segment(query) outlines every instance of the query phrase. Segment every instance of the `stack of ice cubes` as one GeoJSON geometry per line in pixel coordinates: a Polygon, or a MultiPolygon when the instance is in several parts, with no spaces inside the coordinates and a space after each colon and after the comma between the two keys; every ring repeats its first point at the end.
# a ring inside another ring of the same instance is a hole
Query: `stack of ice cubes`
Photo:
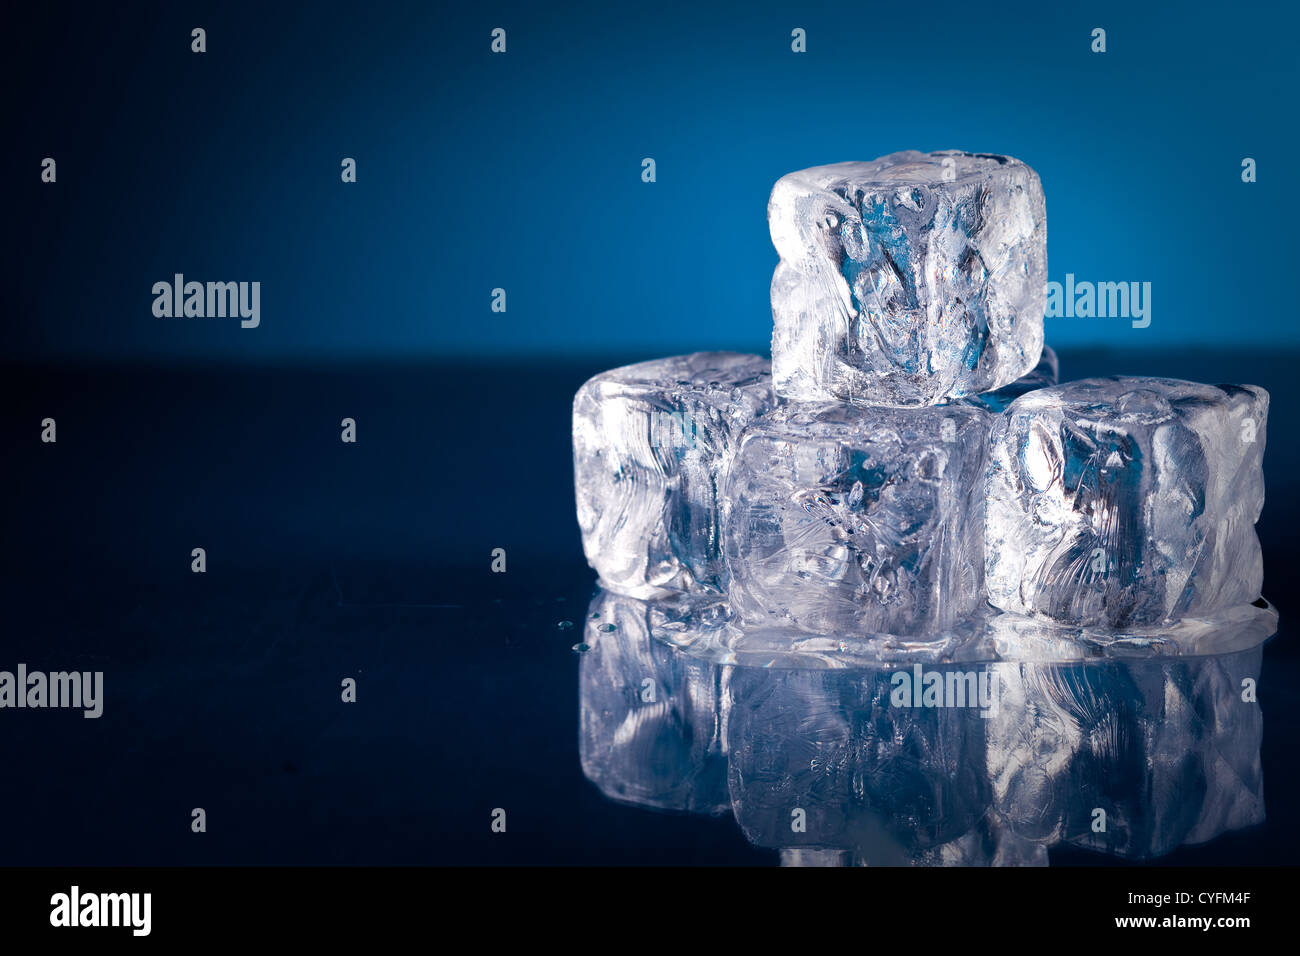
{"type": "Polygon", "coordinates": [[[869,162],[842,163],[794,172],[776,182],[768,207],[769,230],[780,259],[772,279],[772,358],[723,352],[672,357],[603,372],[582,385],[574,401],[573,434],[577,510],[587,559],[609,591],[637,597],[725,603],[742,623],[829,635],[935,635],[974,615],[1005,612],[1065,626],[1155,627],[1248,604],[1260,597],[1263,565],[1255,527],[1264,497],[1262,463],[1269,395],[1256,386],[1212,386],[1159,378],[1119,377],[1058,383],[1058,360],[1042,340],[1047,278],[1045,200],[1037,173],[1015,158],[985,154],[907,151],[869,162]]]}

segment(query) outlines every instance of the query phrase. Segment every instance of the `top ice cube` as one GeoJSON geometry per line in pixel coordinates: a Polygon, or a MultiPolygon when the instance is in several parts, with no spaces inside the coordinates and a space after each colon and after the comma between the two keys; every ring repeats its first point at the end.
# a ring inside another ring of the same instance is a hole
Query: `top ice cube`
{"type": "Polygon", "coordinates": [[[869,162],[840,163],[789,173],[776,183],[767,207],[771,237],[780,257],[771,288],[773,317],[772,364],[774,388],[781,397],[809,401],[845,401],[861,405],[917,406],[999,389],[1029,372],[1040,359],[1046,298],[1046,229],[1044,196],[1036,172],[1011,157],[950,151],[927,153],[906,150],[869,162]]]}

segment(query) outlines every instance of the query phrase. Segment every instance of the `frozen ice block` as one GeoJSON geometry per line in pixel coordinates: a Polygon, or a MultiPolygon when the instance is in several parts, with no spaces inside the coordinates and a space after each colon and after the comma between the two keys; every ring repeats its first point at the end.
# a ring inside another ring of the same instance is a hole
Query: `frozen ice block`
{"type": "Polygon", "coordinates": [[[776,183],[768,205],[769,230],[780,259],[770,287],[774,325],[772,344],[774,387],[781,397],[806,401],[842,401],[872,405],[916,406],[996,390],[1027,374],[1040,359],[1046,298],[1046,225],[1044,195],[1036,172],[1011,157],[950,151],[929,154],[907,150],[869,162],[848,162],[791,172],[776,183]]]}
{"type": "Polygon", "coordinates": [[[950,626],[982,604],[982,555],[980,481],[991,414],[981,409],[962,405],[910,409],[790,404],[756,421],[743,435],[728,477],[725,545],[732,581],[731,603],[746,620],[847,637],[868,632],[915,636],[950,626]]]}
{"type": "Polygon", "coordinates": [[[590,647],[581,657],[579,672],[579,754],[584,775],[612,800],[663,809],[716,815],[730,811],[722,728],[725,712],[722,678],[711,664],[692,658],[651,637],[649,625],[650,604],[600,590],[590,604],[584,640],[590,647]]]}
{"type": "Polygon", "coordinates": [[[710,351],[652,361],[603,372],[586,382],[576,394],[573,409],[573,445],[577,512],[586,558],[609,590],[641,598],[669,592],[718,592],[726,589],[719,537],[720,510],[725,503],[718,496],[720,477],[740,430],[773,403],[768,362],[758,356],[710,351]]]}
{"type": "Polygon", "coordinates": [[[1058,384],[1059,380],[1059,362],[1055,352],[1048,346],[1044,345],[1040,361],[1030,372],[1010,384],[994,391],[970,396],[959,401],[968,404],[977,405],[995,413],[1003,412],[1015,399],[1028,392],[1058,384]]]}
{"type": "Polygon", "coordinates": [[[1249,603],[1260,596],[1263,575],[1260,545],[1254,529],[1265,499],[1262,465],[1269,394],[1256,386],[1211,386],[1167,379],[1114,377],[1079,381],[1030,392],[1013,401],[992,429],[986,485],[986,582],[990,603],[1008,612],[1043,616],[1068,624],[1119,627],[1160,623],[1249,603]]]}

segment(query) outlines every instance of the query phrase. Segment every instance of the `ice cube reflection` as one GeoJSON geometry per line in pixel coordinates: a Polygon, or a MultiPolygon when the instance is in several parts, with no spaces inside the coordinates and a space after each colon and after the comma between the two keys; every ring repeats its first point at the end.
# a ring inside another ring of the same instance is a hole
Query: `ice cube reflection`
{"type": "Polygon", "coordinates": [[[750,843],[779,850],[784,865],[1047,865],[1049,847],[1066,844],[1129,859],[1149,859],[1264,820],[1260,758],[1263,718],[1252,691],[1260,675],[1263,641],[1273,633],[1277,614],[1268,606],[1253,606],[1165,633],[1064,630],[996,614],[944,640],[909,643],[889,638],[842,648],[831,640],[810,649],[808,635],[744,634],[721,607],[638,600],[601,591],[592,602],[580,670],[580,749],[584,774],[608,796],[622,802],[685,812],[733,815],[750,843]]]}

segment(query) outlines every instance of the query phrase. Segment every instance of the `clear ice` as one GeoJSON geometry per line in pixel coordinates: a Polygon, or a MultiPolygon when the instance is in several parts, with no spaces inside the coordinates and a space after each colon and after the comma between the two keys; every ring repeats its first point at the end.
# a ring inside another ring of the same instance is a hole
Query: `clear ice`
{"type": "Polygon", "coordinates": [[[1010,157],[950,151],[927,154],[909,150],[868,162],[839,163],[790,173],[777,181],[768,204],[769,232],[780,258],[770,289],[773,315],[772,366],[775,391],[785,399],[904,406],[926,405],[1002,388],[1029,372],[1040,359],[1047,280],[1045,203],[1038,176],[1030,167],[1010,157]]]}
{"type": "Polygon", "coordinates": [[[576,394],[573,407],[573,444],[577,512],[586,558],[609,589],[639,597],[671,592],[720,592],[726,585],[719,538],[720,511],[719,482],[737,434],[758,415],[773,404],[768,361],[758,356],[724,352],[706,352],[651,361],[603,372],[586,382],[576,394]]]}
{"type": "Polygon", "coordinates": [[[996,421],[991,434],[985,498],[986,582],[990,603],[1007,612],[1041,616],[1068,624],[1119,627],[1159,623],[1253,602],[1261,595],[1262,553],[1254,527],[1264,503],[1263,455],[1269,394],[1256,386],[1211,386],[1167,379],[1116,377],[1084,380],[1030,392],[1015,400],[996,421]]]}
{"type": "Polygon", "coordinates": [[[1142,860],[1263,820],[1260,708],[1240,705],[1242,681],[1259,679],[1262,642],[1276,632],[1277,612],[1263,600],[1259,538],[1268,393],[1257,387],[1118,377],[1059,384],[1058,358],[1042,341],[1046,292],[1045,203],[1037,174],[1016,159],[986,154],[908,152],[790,173],[773,187],[767,218],[780,260],[772,280],[773,359],[724,352],[696,353],[616,369],[591,378],[574,397],[574,485],[585,554],[601,581],[580,640],[580,748],[582,771],[608,798],[641,806],[714,815],[730,811],[748,839],[792,865],[1047,865],[1049,848],[1065,844],[1142,860]]]}
{"type": "Polygon", "coordinates": [[[654,605],[601,590],[589,605],[587,639],[591,649],[582,655],[579,672],[580,700],[579,754],[583,772],[606,796],[620,802],[661,809],[715,815],[729,811],[722,722],[725,702],[715,670],[707,663],[683,654],[651,637],[649,617],[654,605]]]}
{"type": "Polygon", "coordinates": [[[982,825],[990,805],[990,785],[983,768],[983,741],[987,720],[972,708],[903,708],[892,704],[891,672],[884,668],[859,671],[771,670],[743,667],[732,674],[729,686],[732,699],[727,727],[732,810],[747,839],[760,846],[841,848],[870,865],[909,865],[938,861],[939,851],[982,825]],[[792,807],[805,811],[805,827],[799,832],[791,827],[792,807]]]}
{"type": "Polygon", "coordinates": [[[1162,661],[1156,659],[1068,664],[996,664],[999,710],[988,720],[985,761],[994,810],[1015,835],[1047,845],[1063,842],[1127,858],[1144,859],[1161,856],[1179,846],[1204,842],[1224,831],[1256,824],[1264,819],[1260,750],[1263,722],[1259,707],[1241,705],[1242,680],[1259,678],[1262,647],[1236,653],[1162,661]],[[1105,831],[1094,829],[1096,807],[1106,810],[1105,831]]]}
{"type": "Polygon", "coordinates": [[[729,506],[724,525],[725,551],[732,579],[731,602],[747,621],[793,626],[817,634],[849,636],[867,631],[913,635],[945,627],[973,612],[981,601],[983,556],[978,503],[990,414],[979,408],[961,405],[910,409],[786,404],[754,423],[741,438],[725,487],[729,506]]]}
{"type": "MultiPolygon", "coordinates": [[[[1130,647],[1038,646],[1050,655],[1033,661],[988,659],[986,644],[972,658],[866,662],[837,670],[822,660],[782,658],[777,666],[748,666],[697,657],[693,650],[720,626],[714,607],[685,602],[643,601],[601,592],[592,603],[591,650],[582,657],[580,688],[582,768],[586,776],[611,798],[644,806],[708,814],[731,812],[750,843],[780,851],[789,865],[1047,865],[1049,848],[1066,844],[1127,858],[1149,859],[1264,820],[1261,709],[1240,703],[1243,680],[1260,678],[1263,631],[1248,648],[1238,643],[1235,617],[1192,639],[1177,657],[1130,647]],[[988,688],[965,700],[899,697],[904,675],[920,686],[988,688]],[[681,642],[673,648],[654,639],[662,630],[681,642]],[[1099,806],[1107,812],[1105,831],[1095,829],[1099,806]],[[792,827],[792,808],[803,811],[802,827],[792,827]],[[1239,648],[1230,653],[1205,652],[1224,645],[1239,648]]],[[[1029,629],[1052,630],[1020,618],[1029,629]]]]}
{"type": "Polygon", "coordinates": [[[1028,392],[1058,384],[1059,378],[1059,361],[1053,349],[1044,345],[1040,361],[1030,372],[1008,385],[994,391],[970,396],[959,401],[963,403],[976,405],[997,414],[1005,410],[1015,399],[1028,392]]]}

